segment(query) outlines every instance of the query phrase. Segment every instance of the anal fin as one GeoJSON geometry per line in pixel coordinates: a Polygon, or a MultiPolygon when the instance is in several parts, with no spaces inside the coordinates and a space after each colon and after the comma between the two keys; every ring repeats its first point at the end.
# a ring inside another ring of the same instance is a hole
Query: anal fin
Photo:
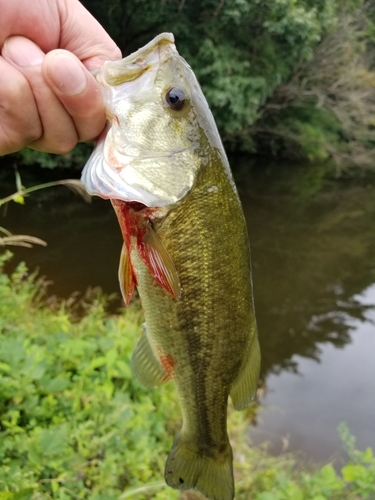
{"type": "Polygon", "coordinates": [[[249,354],[231,388],[230,394],[235,410],[243,410],[253,399],[257,388],[260,366],[260,349],[258,335],[256,334],[253,339],[250,348],[249,354]]]}
{"type": "Polygon", "coordinates": [[[133,373],[140,383],[147,388],[151,388],[160,385],[168,380],[168,375],[162,364],[157,358],[151,346],[145,326],[143,336],[139,340],[131,359],[131,366],[133,373]]]}

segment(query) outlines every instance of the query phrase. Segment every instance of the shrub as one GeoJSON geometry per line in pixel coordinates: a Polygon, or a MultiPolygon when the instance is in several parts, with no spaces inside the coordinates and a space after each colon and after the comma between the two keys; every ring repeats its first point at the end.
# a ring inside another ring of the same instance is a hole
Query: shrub
{"type": "MultiPolygon", "coordinates": [[[[162,479],[165,459],[179,425],[179,412],[171,383],[152,391],[143,389],[130,374],[129,359],[140,333],[142,314],[138,301],[120,315],[110,316],[105,313],[106,298],[97,291],[88,300],[59,302],[47,300],[45,283],[30,273],[22,262],[9,277],[1,268],[12,255],[7,252],[0,256],[0,500],[122,500],[128,498],[166,500],[179,498],[179,493],[166,487],[162,479]]],[[[264,450],[250,446],[247,439],[249,424],[254,415],[254,406],[243,412],[229,411],[230,439],[233,447],[237,500],[371,500],[375,493],[375,459],[370,448],[363,452],[356,449],[354,439],[345,425],[341,425],[339,431],[349,458],[339,474],[331,464],[309,468],[290,453],[273,458],[264,450]]],[[[189,492],[185,499],[203,499],[202,494],[189,492]]]]}

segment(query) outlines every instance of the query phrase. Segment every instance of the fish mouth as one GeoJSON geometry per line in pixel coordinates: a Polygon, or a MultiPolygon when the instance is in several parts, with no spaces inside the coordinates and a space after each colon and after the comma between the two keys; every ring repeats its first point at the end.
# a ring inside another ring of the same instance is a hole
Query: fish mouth
{"type": "Polygon", "coordinates": [[[115,86],[138,79],[144,73],[154,67],[158,66],[172,54],[177,52],[174,42],[174,36],[170,33],[162,33],[156,37],[143,47],[139,49],[135,52],[118,61],[109,61],[105,62],[101,70],[95,73],[96,79],[102,83],[112,86],[115,86]]]}
{"type": "Polygon", "coordinates": [[[125,205],[129,207],[135,212],[141,212],[145,210],[149,210],[151,208],[141,202],[135,201],[125,201],[119,198],[111,198],[113,204],[118,204],[116,205],[121,206],[125,205]]]}

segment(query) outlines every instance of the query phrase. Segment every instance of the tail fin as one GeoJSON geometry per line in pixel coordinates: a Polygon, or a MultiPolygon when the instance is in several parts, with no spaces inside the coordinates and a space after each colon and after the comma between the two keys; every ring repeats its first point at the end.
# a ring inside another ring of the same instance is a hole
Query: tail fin
{"type": "Polygon", "coordinates": [[[229,442],[225,451],[219,455],[218,451],[215,458],[202,455],[194,446],[192,442],[182,438],[183,434],[181,433],[176,436],[174,444],[166,463],[165,472],[165,478],[166,482],[170,487],[181,490],[195,488],[205,495],[210,500],[232,500],[234,497],[234,486],[232,462],[232,451],[229,442]]]}

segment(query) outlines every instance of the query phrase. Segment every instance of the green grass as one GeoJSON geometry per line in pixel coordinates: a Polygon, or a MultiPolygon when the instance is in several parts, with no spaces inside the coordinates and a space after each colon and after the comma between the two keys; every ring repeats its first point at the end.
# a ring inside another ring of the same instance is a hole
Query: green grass
{"type": "MultiPolygon", "coordinates": [[[[121,315],[109,316],[105,310],[106,299],[97,292],[85,301],[50,302],[45,292],[45,285],[34,275],[28,275],[25,264],[20,264],[11,276],[0,271],[0,500],[88,499],[93,500],[107,500],[128,498],[166,500],[179,498],[179,493],[166,487],[163,481],[164,463],[179,425],[180,414],[171,383],[155,390],[144,390],[131,375],[129,360],[141,331],[142,315],[139,303],[135,303],[121,315]]],[[[247,429],[255,408],[242,412],[229,412],[229,429],[234,450],[237,500],[368,499],[375,498],[375,460],[370,449],[363,452],[356,450],[352,438],[345,427],[340,430],[351,460],[337,474],[331,464],[308,471],[299,465],[297,458],[287,455],[275,458],[247,443],[247,429]]],[[[0,256],[0,269],[11,255],[7,252],[0,256]]]]}

